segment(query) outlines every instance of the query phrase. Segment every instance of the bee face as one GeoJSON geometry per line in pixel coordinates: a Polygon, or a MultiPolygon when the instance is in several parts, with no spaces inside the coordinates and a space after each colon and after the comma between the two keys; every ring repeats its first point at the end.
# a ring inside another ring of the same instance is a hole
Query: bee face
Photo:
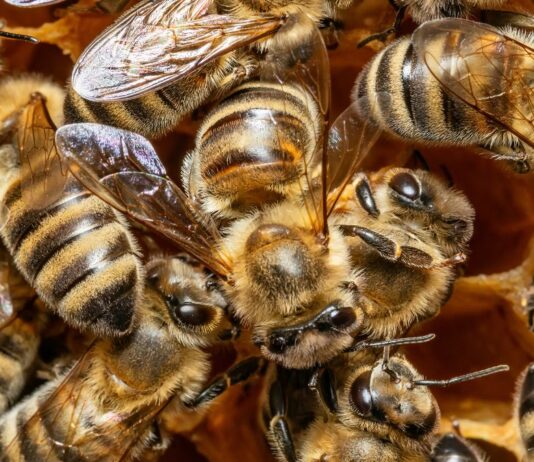
{"type": "Polygon", "coordinates": [[[413,382],[416,378],[416,372],[404,359],[395,357],[388,362],[387,371],[383,369],[381,361],[372,368],[366,368],[357,373],[350,386],[349,397],[349,403],[354,413],[360,417],[381,424],[397,428],[410,438],[422,438],[430,434],[436,427],[438,420],[438,408],[432,395],[426,387],[414,387],[413,382]]]}
{"type": "Polygon", "coordinates": [[[226,302],[220,293],[208,284],[209,279],[200,269],[196,269],[176,258],[163,258],[152,261],[149,265],[147,279],[149,287],[153,289],[150,299],[152,300],[159,322],[167,324],[169,333],[178,339],[180,343],[185,344],[192,348],[206,345],[216,340],[219,335],[223,335],[225,324],[225,314],[226,302]]]}
{"type": "Polygon", "coordinates": [[[387,194],[381,193],[387,198],[388,206],[392,214],[402,220],[413,222],[416,227],[429,230],[431,236],[442,249],[444,255],[448,257],[464,249],[465,246],[472,236],[474,211],[464,194],[451,188],[439,179],[430,173],[422,170],[389,169],[379,181],[383,182],[383,187],[387,187],[387,194]]]}

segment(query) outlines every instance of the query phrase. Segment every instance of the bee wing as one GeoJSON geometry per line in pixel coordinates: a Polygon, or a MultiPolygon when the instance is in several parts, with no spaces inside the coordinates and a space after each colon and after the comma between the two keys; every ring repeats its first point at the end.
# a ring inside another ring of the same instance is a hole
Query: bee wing
{"type": "MultiPolygon", "coordinates": [[[[330,108],[330,71],[328,53],[321,33],[316,26],[307,16],[302,14],[291,17],[277,33],[278,40],[270,46],[265,60],[260,65],[260,79],[267,82],[272,82],[286,86],[289,93],[293,87],[302,92],[301,102],[307,101],[307,112],[319,120],[317,131],[311,139],[294,139],[296,145],[306,149],[309,154],[300,158],[302,174],[299,183],[303,204],[317,232],[322,232],[324,225],[321,168],[322,153],[325,143],[324,129],[330,108]]],[[[280,150],[284,151],[282,144],[285,137],[280,137],[280,150]]],[[[273,124],[276,124],[276,117],[272,116],[273,124]]],[[[317,121],[312,120],[310,126],[317,121]]]]}
{"type": "Polygon", "coordinates": [[[96,384],[88,379],[93,371],[91,367],[92,362],[90,357],[95,351],[96,344],[93,344],[65,376],[49,384],[48,393],[39,395],[39,388],[35,400],[31,397],[27,403],[27,411],[19,413],[15,434],[8,444],[4,456],[11,460],[21,460],[19,456],[24,455],[24,460],[38,460],[42,462],[49,462],[61,460],[86,460],[86,456],[97,455],[101,461],[112,462],[119,460],[131,460],[126,457],[151,424],[156,416],[167,403],[144,408],[138,411],[127,413],[96,411],[98,395],[92,388],[96,384]],[[109,451],[109,446],[113,447],[114,451],[109,451]]]}
{"type": "Polygon", "coordinates": [[[41,7],[61,3],[65,0],[5,0],[7,3],[19,7],[24,8],[41,7]]]}
{"type": "Polygon", "coordinates": [[[273,34],[280,26],[281,18],[267,15],[245,19],[213,14],[205,15],[212,0],[158,0],[147,0],[135,6],[89,45],[80,57],[73,70],[72,79],[73,88],[84,98],[94,101],[117,101],[135,98],[164,87],[190,74],[209,62],[231,51],[249,44],[265,36],[273,34]]]}
{"type": "Polygon", "coordinates": [[[13,317],[15,315],[13,301],[11,294],[10,286],[9,282],[10,278],[10,260],[6,249],[2,245],[0,248],[0,329],[2,329],[13,317]]]}
{"type": "MultiPolygon", "coordinates": [[[[331,126],[328,135],[328,145],[326,155],[326,173],[327,216],[330,215],[343,191],[358,170],[380,136],[381,130],[368,121],[361,118],[356,109],[358,102],[354,102],[342,113],[338,117],[331,126]]],[[[375,98],[387,98],[387,95],[377,94],[375,98]]]]}
{"type": "Polygon", "coordinates": [[[533,49],[511,37],[505,35],[492,26],[460,19],[447,19],[425,23],[414,32],[412,40],[415,49],[436,79],[451,93],[495,122],[512,132],[533,148],[534,145],[534,53],[533,49]]]}
{"type": "Polygon", "coordinates": [[[67,171],[62,167],[61,160],[56,149],[55,140],[55,126],[51,119],[47,109],[45,99],[42,95],[35,93],[28,104],[21,111],[18,121],[16,139],[17,148],[19,152],[21,167],[21,193],[24,200],[35,209],[42,209],[57,201],[63,193],[67,178],[67,171]]]}
{"type": "Polygon", "coordinates": [[[208,218],[202,219],[203,215],[195,203],[166,176],[165,170],[151,144],[139,135],[112,127],[95,124],[74,124],[61,127],[56,134],[57,146],[74,176],[86,187],[113,207],[171,239],[182,248],[197,258],[216,273],[223,275],[228,273],[224,252],[215,247],[221,240],[216,224],[208,218]]]}

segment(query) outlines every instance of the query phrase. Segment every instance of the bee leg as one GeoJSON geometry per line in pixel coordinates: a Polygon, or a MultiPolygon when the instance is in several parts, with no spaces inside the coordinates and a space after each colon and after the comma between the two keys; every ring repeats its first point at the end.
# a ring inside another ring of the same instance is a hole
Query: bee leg
{"type": "Polygon", "coordinates": [[[227,372],[217,377],[192,400],[184,404],[191,408],[195,408],[211,401],[219,396],[231,386],[247,380],[253,375],[263,370],[265,360],[260,357],[250,357],[241,361],[235,365],[229,368],[227,372]]]}
{"type": "Polygon", "coordinates": [[[360,174],[355,187],[355,193],[359,203],[362,208],[370,215],[375,218],[379,216],[380,212],[377,207],[376,203],[374,199],[373,194],[368,177],[364,174],[360,174]]]}
{"type": "Polygon", "coordinates": [[[372,34],[361,41],[357,44],[358,49],[362,47],[373,41],[378,40],[382,42],[385,42],[391,34],[397,34],[400,28],[400,25],[403,21],[406,10],[406,6],[399,7],[394,0],[390,0],[390,4],[393,6],[396,11],[395,21],[391,27],[379,33],[372,34]]]}
{"type": "Polygon", "coordinates": [[[479,147],[490,153],[494,158],[508,162],[513,170],[517,173],[528,173],[531,169],[529,161],[529,156],[526,152],[521,142],[517,141],[510,145],[498,145],[490,146],[480,145],[479,147]]]}
{"type": "Polygon", "coordinates": [[[235,58],[235,63],[232,70],[223,78],[217,83],[217,89],[209,100],[211,102],[215,101],[227,95],[231,90],[252,77],[256,72],[258,68],[258,60],[250,53],[235,58]]]}
{"type": "Polygon", "coordinates": [[[271,418],[269,424],[269,431],[272,443],[276,448],[277,452],[283,456],[285,462],[296,462],[296,455],[292,437],[286,417],[286,396],[280,381],[276,380],[272,385],[269,391],[269,405],[271,418]]]}
{"type": "Polygon", "coordinates": [[[338,404],[336,391],[335,376],[329,368],[320,368],[315,371],[310,380],[308,386],[311,389],[317,392],[321,401],[327,409],[327,410],[334,414],[338,408],[338,404]]]}
{"type": "Polygon", "coordinates": [[[388,260],[400,262],[409,267],[428,269],[440,267],[452,266],[463,262],[466,258],[464,254],[460,253],[446,259],[438,260],[434,260],[431,255],[424,251],[415,247],[402,245],[383,235],[377,233],[367,228],[351,225],[342,225],[338,227],[345,236],[359,237],[367,244],[375,248],[382,257],[388,260]]]}

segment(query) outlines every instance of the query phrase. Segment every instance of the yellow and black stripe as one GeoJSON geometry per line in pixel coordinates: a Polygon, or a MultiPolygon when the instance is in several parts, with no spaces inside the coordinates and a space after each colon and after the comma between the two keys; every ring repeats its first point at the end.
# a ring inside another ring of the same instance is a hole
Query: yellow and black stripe
{"type": "Polygon", "coordinates": [[[9,210],[9,217],[0,234],[20,271],[46,303],[68,322],[81,328],[88,328],[100,335],[122,335],[130,329],[136,305],[140,302],[143,280],[142,266],[134,239],[122,218],[109,206],[85,189],[74,178],[69,177],[62,198],[43,209],[35,209],[21,197],[21,175],[15,174],[5,190],[4,202],[9,210]]]}
{"type": "Polygon", "coordinates": [[[275,189],[282,195],[284,187],[296,181],[302,175],[304,164],[312,162],[317,145],[322,121],[316,103],[307,91],[295,85],[261,82],[249,82],[238,87],[207,115],[197,134],[195,151],[191,155],[192,168],[196,169],[204,195],[210,195],[222,199],[231,197],[236,207],[246,202],[249,206],[256,201],[256,206],[264,205],[275,189]]]}
{"type": "Polygon", "coordinates": [[[534,461],[534,363],[532,363],[525,370],[521,379],[517,405],[517,416],[521,435],[528,462],[534,461]]]}

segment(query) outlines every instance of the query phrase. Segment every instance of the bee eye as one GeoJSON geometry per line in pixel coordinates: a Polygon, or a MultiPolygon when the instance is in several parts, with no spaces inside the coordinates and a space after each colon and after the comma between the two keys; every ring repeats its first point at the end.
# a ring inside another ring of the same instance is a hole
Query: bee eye
{"type": "Polygon", "coordinates": [[[350,396],[352,405],[357,414],[363,417],[368,417],[372,415],[373,405],[371,391],[370,392],[371,369],[358,377],[353,383],[351,387],[350,396]]]}
{"type": "Polygon", "coordinates": [[[340,329],[350,327],[356,320],[356,316],[353,309],[349,307],[343,307],[338,309],[334,310],[329,313],[329,324],[335,327],[340,329]]]}
{"type": "Polygon", "coordinates": [[[167,299],[167,304],[172,317],[181,323],[187,326],[196,327],[210,324],[214,319],[216,315],[214,311],[216,309],[208,305],[186,302],[182,303],[174,296],[169,296],[167,299]]]}
{"type": "Polygon", "coordinates": [[[399,173],[390,180],[389,185],[392,189],[400,195],[411,200],[415,200],[419,198],[421,194],[421,190],[419,185],[417,181],[412,174],[406,173],[399,173]]]}

